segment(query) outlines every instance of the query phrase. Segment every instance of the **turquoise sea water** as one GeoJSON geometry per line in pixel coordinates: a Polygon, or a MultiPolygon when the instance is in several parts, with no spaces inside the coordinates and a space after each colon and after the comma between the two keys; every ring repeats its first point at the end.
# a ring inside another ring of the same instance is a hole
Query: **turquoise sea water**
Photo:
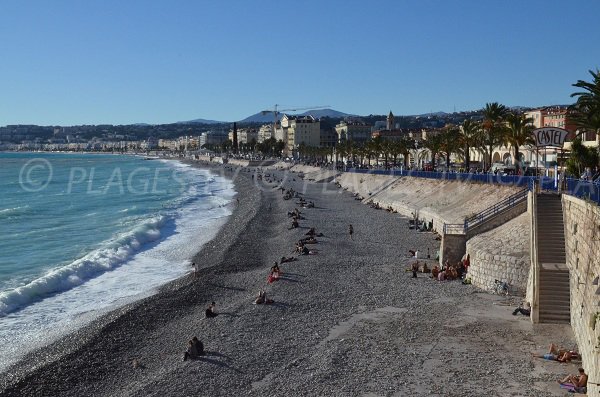
{"type": "Polygon", "coordinates": [[[159,286],[190,271],[190,259],[216,232],[230,213],[229,204],[235,194],[232,182],[171,160],[148,160],[132,156],[30,153],[0,153],[0,370],[23,354],[89,321],[105,311],[152,293],[159,286]]]}

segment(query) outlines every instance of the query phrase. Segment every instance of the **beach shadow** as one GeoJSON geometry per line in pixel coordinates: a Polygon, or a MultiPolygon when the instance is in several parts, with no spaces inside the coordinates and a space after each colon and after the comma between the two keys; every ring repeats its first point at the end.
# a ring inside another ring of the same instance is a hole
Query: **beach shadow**
{"type": "Polygon", "coordinates": [[[221,357],[228,360],[231,360],[231,357],[216,351],[205,351],[205,356],[212,356],[221,357]]]}
{"type": "Polygon", "coordinates": [[[217,288],[219,288],[231,290],[239,291],[243,292],[248,290],[244,288],[235,287],[220,285],[213,283],[207,283],[207,285],[217,288]]]}
{"type": "Polygon", "coordinates": [[[219,312],[218,315],[221,316],[221,315],[225,316],[236,317],[240,317],[240,315],[230,312],[219,312]]]}
{"type": "Polygon", "coordinates": [[[286,271],[284,275],[284,276],[286,275],[290,275],[298,277],[307,277],[306,275],[295,273],[288,272],[286,271]]]}
{"type": "Polygon", "coordinates": [[[301,283],[302,283],[302,281],[292,278],[281,276],[280,275],[279,280],[281,280],[290,282],[301,283]]]}
{"type": "Polygon", "coordinates": [[[196,359],[196,360],[219,366],[225,368],[232,370],[237,373],[242,374],[244,374],[244,372],[232,366],[231,366],[225,362],[203,356],[196,359]]]}
{"type": "Polygon", "coordinates": [[[293,305],[287,303],[279,302],[281,301],[277,301],[265,306],[269,306],[274,307],[278,309],[287,309],[293,306],[293,305]]]}

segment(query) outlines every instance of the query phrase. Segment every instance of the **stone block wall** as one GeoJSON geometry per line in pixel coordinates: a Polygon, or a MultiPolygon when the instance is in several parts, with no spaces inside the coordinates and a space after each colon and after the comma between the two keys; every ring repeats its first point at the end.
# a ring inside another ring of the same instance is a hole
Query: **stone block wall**
{"type": "MultiPolygon", "coordinates": [[[[600,312],[600,295],[595,294],[599,287],[593,283],[594,278],[600,275],[600,208],[594,203],[589,202],[567,195],[562,196],[565,227],[565,240],[567,265],[570,272],[571,294],[571,325],[578,343],[578,348],[582,355],[583,366],[589,376],[589,382],[600,383],[600,319],[594,320],[594,316],[600,312]]],[[[598,395],[600,391],[600,386],[589,383],[588,395],[598,395]]]]}
{"type": "Polygon", "coordinates": [[[507,281],[511,287],[511,294],[525,296],[530,267],[530,229],[528,213],[524,213],[504,224],[490,231],[481,234],[469,239],[466,245],[466,253],[470,255],[470,266],[468,274],[474,286],[486,290],[491,290],[495,287],[494,280],[507,281]]]}

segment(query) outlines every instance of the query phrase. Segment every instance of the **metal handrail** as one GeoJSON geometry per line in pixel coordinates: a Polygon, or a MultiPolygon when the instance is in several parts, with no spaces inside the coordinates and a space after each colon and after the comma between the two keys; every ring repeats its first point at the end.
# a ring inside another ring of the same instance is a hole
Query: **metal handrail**
{"type": "Polygon", "coordinates": [[[463,224],[448,224],[444,223],[443,230],[444,231],[444,235],[449,234],[466,234],[465,225],[463,224]]]}
{"type": "Polygon", "coordinates": [[[529,189],[530,188],[526,188],[512,195],[488,208],[477,214],[465,219],[465,230],[467,230],[471,227],[479,223],[481,223],[497,214],[522,202],[526,200],[529,189]]]}

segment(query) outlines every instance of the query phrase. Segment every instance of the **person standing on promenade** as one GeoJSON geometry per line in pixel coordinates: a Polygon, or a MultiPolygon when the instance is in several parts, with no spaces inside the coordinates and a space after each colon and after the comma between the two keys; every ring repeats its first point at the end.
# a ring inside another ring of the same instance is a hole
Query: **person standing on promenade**
{"type": "Polygon", "coordinates": [[[353,239],[353,227],[351,223],[349,226],[349,230],[348,228],[349,232],[350,238],[353,239]]]}

